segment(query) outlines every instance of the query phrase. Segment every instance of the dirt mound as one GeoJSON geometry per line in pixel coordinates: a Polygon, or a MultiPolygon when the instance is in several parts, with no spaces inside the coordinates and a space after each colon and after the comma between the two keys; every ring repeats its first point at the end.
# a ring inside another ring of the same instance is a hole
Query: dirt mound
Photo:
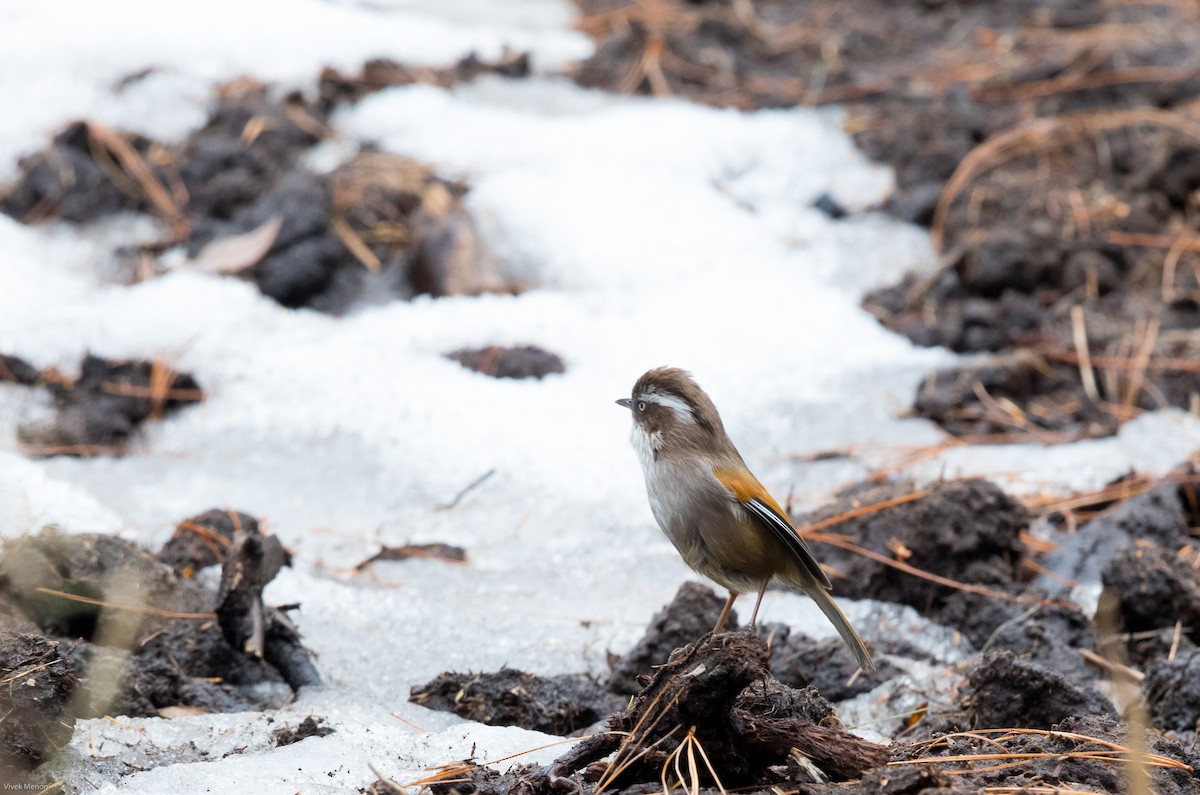
{"type": "Polygon", "coordinates": [[[4,357],[0,379],[47,389],[52,397],[55,412],[52,420],[44,423],[28,423],[18,428],[18,435],[26,452],[39,456],[120,454],[143,421],[159,419],[180,408],[203,400],[204,394],[191,374],[178,372],[161,361],[134,361],[106,360],[89,354],[82,361],[78,378],[70,378],[53,369],[38,371],[16,356],[4,357]]]}
{"type": "Polygon", "coordinates": [[[30,712],[19,724],[25,727],[20,736],[0,736],[2,753],[34,760],[61,741],[51,724],[73,725],[74,719],[107,715],[154,716],[171,707],[185,706],[203,711],[240,711],[279,706],[292,698],[296,688],[321,681],[297,632],[281,611],[263,606],[260,592],[284,560],[275,537],[240,530],[233,537],[223,566],[221,587],[215,591],[185,576],[136,544],[110,536],[90,534],[68,535],[48,528],[39,534],[6,541],[0,559],[0,604],[6,617],[0,637],[0,665],[7,665],[6,681],[28,678],[28,686],[10,694],[13,709],[30,712]]]}

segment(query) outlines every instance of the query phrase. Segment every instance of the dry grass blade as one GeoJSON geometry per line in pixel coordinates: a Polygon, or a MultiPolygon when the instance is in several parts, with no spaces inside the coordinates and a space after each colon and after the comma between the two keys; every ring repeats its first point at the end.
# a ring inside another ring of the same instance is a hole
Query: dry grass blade
{"type": "Polygon", "coordinates": [[[359,234],[355,231],[343,217],[335,217],[331,223],[331,228],[334,233],[356,259],[370,272],[377,273],[382,268],[382,263],[359,234]]]}
{"type": "Polygon", "coordinates": [[[36,587],[35,591],[67,600],[96,606],[108,609],[139,613],[145,615],[152,615],[167,618],[208,620],[216,619],[216,613],[195,613],[171,611],[137,605],[125,605],[77,595],[44,587],[36,587]]]}
{"type": "Polygon", "coordinates": [[[1075,305],[1071,310],[1073,339],[1079,360],[1078,365],[1084,392],[1093,403],[1100,401],[1099,394],[1090,355],[1086,331],[1084,312],[1082,305],[1075,305]]]}
{"type": "Polygon", "coordinates": [[[716,771],[702,745],[699,741],[694,740],[694,746],[701,756],[705,765],[717,786],[719,791],[723,795],[727,795],[727,792],[722,783],[716,771]]]}
{"type": "Polygon", "coordinates": [[[11,683],[26,676],[54,665],[59,660],[50,660],[52,661],[20,669],[5,677],[0,680],[0,685],[6,685],[11,683]]]}
{"type": "Polygon", "coordinates": [[[1046,786],[998,787],[983,787],[982,792],[992,795],[1105,795],[1107,794],[1090,790],[1083,790],[1070,787],[1046,786]]]}
{"type": "Polygon", "coordinates": [[[646,708],[641,717],[630,732],[624,738],[612,756],[603,774],[596,785],[596,791],[600,792],[613,782],[624,770],[682,727],[674,727],[656,742],[644,748],[630,759],[623,759],[626,750],[633,744],[639,745],[661,721],[679,698],[678,691],[671,702],[660,709],[655,709],[663,695],[661,690],[646,708]],[[655,716],[648,724],[647,721],[651,715],[655,716]]]}
{"type": "MultiPolygon", "coordinates": [[[[1200,361],[1188,359],[1165,357],[1151,357],[1146,360],[1144,367],[1147,371],[1200,372],[1200,361]]],[[[1101,356],[1091,356],[1090,361],[1093,366],[1100,369],[1122,371],[1133,370],[1140,366],[1134,359],[1127,357],[1101,356]]],[[[1043,351],[1045,357],[1079,365],[1081,361],[1078,352],[1074,353],[1067,351],[1043,351]]]]}
{"type": "Polygon", "coordinates": [[[804,537],[819,540],[816,536],[809,535],[831,526],[853,519],[893,507],[922,499],[931,493],[931,489],[923,489],[898,497],[863,506],[814,523],[797,528],[798,534],[804,537]]]}
{"type": "Polygon", "coordinates": [[[580,736],[572,737],[548,743],[499,758],[486,760],[478,764],[486,765],[497,764],[509,761],[538,751],[560,746],[579,743],[596,735],[589,734],[580,736]]]}
{"type": "MultiPolygon", "coordinates": [[[[558,746],[577,743],[588,739],[595,735],[585,735],[578,737],[573,737],[541,745],[499,758],[476,762],[472,759],[455,761],[441,765],[431,766],[425,769],[435,771],[431,775],[409,782],[404,785],[395,784],[398,792],[408,788],[423,788],[433,784],[447,784],[470,783],[472,770],[480,766],[499,764],[538,751],[558,746]]],[[[416,726],[395,713],[390,714],[411,725],[416,726]]],[[[419,727],[415,727],[423,731],[427,731],[419,727]]]]}
{"type": "Polygon", "coordinates": [[[63,455],[85,458],[104,456],[113,457],[120,457],[125,454],[125,450],[119,446],[78,444],[72,445],[45,445],[21,443],[19,448],[33,457],[47,457],[63,455]]]}
{"type": "Polygon", "coordinates": [[[863,556],[917,577],[960,590],[1020,604],[1073,608],[1072,604],[1056,600],[1038,599],[1010,594],[940,576],[855,544],[843,535],[818,531],[836,524],[929,496],[930,490],[926,489],[861,507],[815,523],[797,528],[798,534],[810,540],[829,544],[863,556]]]}
{"type": "Polygon", "coordinates": [[[997,591],[983,586],[966,583],[931,573],[855,544],[844,537],[836,534],[817,533],[805,535],[811,540],[826,543],[846,550],[917,577],[948,587],[966,592],[1020,604],[1072,609],[1078,609],[1078,605],[1060,600],[1034,598],[997,591]]]}
{"type": "Polygon", "coordinates": [[[124,136],[102,125],[91,123],[87,126],[94,159],[109,175],[119,188],[136,199],[143,200],[150,204],[169,226],[176,240],[184,240],[189,232],[189,224],[171,192],[157,178],[143,157],[124,136]],[[129,177],[136,189],[130,186],[130,182],[117,176],[112,168],[119,165],[119,172],[129,177]]]}
{"type": "Polygon", "coordinates": [[[1145,674],[1124,664],[1109,659],[1088,649],[1078,649],[1079,653],[1087,662],[1104,670],[1115,677],[1119,677],[1131,682],[1140,684],[1145,680],[1145,674]]]}
{"type": "MultiPolygon", "coordinates": [[[[436,771],[431,775],[409,782],[405,787],[412,787],[423,788],[431,784],[466,783],[470,782],[470,775],[475,766],[473,761],[459,761],[429,768],[436,771]]],[[[403,789],[397,784],[398,788],[403,789]]]]}
{"type": "Polygon", "coordinates": [[[1093,491],[1083,492],[1065,497],[1055,496],[1034,497],[1026,501],[1027,507],[1039,513],[1079,513],[1083,508],[1096,507],[1095,511],[1087,512],[1090,518],[1112,509],[1119,503],[1161,486],[1172,485],[1190,487],[1200,483],[1200,474],[1175,473],[1156,478],[1139,475],[1129,478],[1093,491]]]}
{"type": "Polygon", "coordinates": [[[1104,87],[1137,83],[1156,83],[1179,82],[1195,78],[1196,70],[1187,68],[1146,66],[1097,71],[1081,75],[1073,73],[1049,79],[1005,85],[986,86],[975,89],[972,93],[985,101],[1006,101],[1039,98],[1070,91],[1081,91],[1104,87]]]}
{"type": "Polygon", "coordinates": [[[1130,408],[1136,405],[1138,397],[1141,392],[1145,379],[1146,370],[1155,344],[1158,338],[1160,323],[1159,318],[1154,318],[1147,324],[1140,344],[1134,359],[1135,363],[1128,381],[1121,405],[1130,408]]]}
{"type": "Polygon", "coordinates": [[[994,742],[1003,743],[1022,735],[1032,735],[1050,738],[1056,738],[1100,746],[1101,750],[1075,751],[1062,753],[1046,752],[971,754],[936,757],[923,757],[889,762],[888,766],[897,766],[935,762],[994,760],[1006,757],[1043,758],[1081,758],[1139,764],[1161,768],[1193,772],[1193,768],[1185,763],[1160,755],[1143,752],[1139,753],[1126,746],[1111,741],[1072,732],[1012,727],[1013,728],[976,729],[971,732],[958,732],[931,739],[912,743],[913,747],[927,746],[931,748],[948,746],[948,741],[962,737],[977,739],[976,735],[999,735],[994,742]]]}

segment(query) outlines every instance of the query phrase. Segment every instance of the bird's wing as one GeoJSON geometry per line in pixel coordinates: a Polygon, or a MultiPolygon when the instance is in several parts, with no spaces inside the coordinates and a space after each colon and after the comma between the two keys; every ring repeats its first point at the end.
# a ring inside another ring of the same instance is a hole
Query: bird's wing
{"type": "Polygon", "coordinates": [[[821,568],[807,543],[798,533],[780,506],[755,477],[746,470],[716,467],[713,472],[716,479],[731,492],[736,500],[760,526],[770,531],[794,556],[820,587],[829,590],[832,585],[827,575],[821,568]]]}

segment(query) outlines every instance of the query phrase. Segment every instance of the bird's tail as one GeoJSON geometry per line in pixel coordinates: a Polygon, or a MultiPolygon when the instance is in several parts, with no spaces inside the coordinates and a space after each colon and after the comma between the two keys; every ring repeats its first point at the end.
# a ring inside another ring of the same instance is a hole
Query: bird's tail
{"type": "Polygon", "coordinates": [[[871,654],[863,641],[827,591],[820,586],[802,589],[812,599],[831,622],[854,655],[859,665],[863,671],[869,673],[875,670],[876,666],[871,654]]]}

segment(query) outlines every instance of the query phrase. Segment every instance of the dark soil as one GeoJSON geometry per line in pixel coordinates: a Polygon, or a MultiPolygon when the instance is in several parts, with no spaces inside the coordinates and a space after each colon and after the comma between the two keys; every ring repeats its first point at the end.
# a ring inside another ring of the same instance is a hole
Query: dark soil
{"type": "MultiPolygon", "coordinates": [[[[0,192],[0,211],[29,224],[53,218],[84,223],[122,210],[152,213],[162,221],[170,236],[160,244],[134,254],[140,277],[159,252],[177,243],[185,246],[195,268],[251,278],[262,292],[288,307],[309,307],[338,314],[358,305],[426,293],[438,296],[514,291],[519,288],[504,281],[460,202],[468,187],[436,176],[429,168],[400,157],[365,151],[329,175],[316,175],[299,164],[303,154],[330,135],[326,123],[336,101],[362,96],[348,77],[312,104],[296,94],[278,98],[264,86],[243,80],[225,86],[206,125],[178,146],[169,146],[85,122],[70,124],[45,150],[20,161],[21,179],[0,192]]],[[[519,72],[516,63],[489,67],[475,60],[462,63],[456,73],[519,72]]]]}
{"type": "MultiPolygon", "coordinates": [[[[599,734],[576,745],[545,772],[528,777],[520,786],[539,791],[574,787],[573,780],[598,789],[609,780],[623,787],[659,782],[663,766],[680,754],[687,755],[691,737],[719,773],[724,787],[763,786],[795,779],[798,758],[803,758],[834,780],[854,779],[887,760],[886,749],[845,732],[815,689],[793,690],[771,679],[768,672],[769,650],[764,640],[748,633],[722,633],[685,648],[656,670],[652,680],[627,709],[609,718],[609,733],[599,734]],[[610,763],[593,764],[614,753],[610,763]]],[[[702,766],[700,776],[706,787],[715,782],[702,766]]]]}
{"type": "Polygon", "coordinates": [[[547,375],[565,372],[565,364],[559,356],[536,346],[528,345],[511,347],[493,346],[476,349],[461,349],[447,354],[447,358],[455,361],[467,368],[493,377],[518,379],[531,378],[540,379],[547,375]]]}
{"type": "Polygon", "coordinates": [[[1018,657],[1008,649],[987,655],[968,673],[968,684],[963,700],[969,729],[1003,727],[1049,729],[1069,717],[1087,715],[1115,715],[1116,711],[1110,702],[1092,688],[1076,686],[1066,677],[1052,669],[1018,657]]]}
{"type": "Polygon", "coordinates": [[[277,747],[293,744],[310,737],[323,737],[335,733],[335,728],[325,725],[323,717],[309,715],[297,726],[285,726],[272,732],[272,744],[277,747]]]}
{"type": "MultiPolygon", "coordinates": [[[[0,211],[25,223],[36,223],[51,218],[78,223],[90,221],[125,210],[151,210],[150,198],[125,192],[121,183],[110,176],[120,169],[113,162],[117,156],[106,143],[112,143],[107,128],[91,127],[83,122],[74,122],[54,137],[46,150],[22,159],[19,164],[22,178],[0,194],[0,211]]],[[[124,136],[119,143],[144,161],[157,157],[161,148],[143,136],[124,136]]]]}
{"type": "Polygon", "coordinates": [[[59,716],[64,699],[44,698],[43,723],[29,717],[30,730],[51,720],[112,715],[153,716],[172,706],[195,707],[210,711],[242,711],[277,706],[292,698],[295,688],[320,682],[298,634],[280,611],[261,605],[261,585],[277,570],[280,558],[269,551],[277,544],[272,536],[236,534],[225,566],[219,593],[177,573],[172,567],[132,542],[105,535],[66,535],[49,528],[39,534],[6,541],[0,561],[0,603],[32,632],[5,633],[8,646],[0,644],[0,659],[40,640],[52,664],[60,657],[72,679],[60,678],[64,688],[70,683],[71,714],[59,716]],[[245,629],[251,623],[262,628],[259,633],[245,629]],[[261,554],[245,553],[247,546],[261,554]]]}
{"type": "Polygon", "coordinates": [[[622,700],[608,692],[603,684],[581,674],[567,674],[550,677],[543,677],[503,667],[499,672],[483,674],[443,673],[429,683],[413,688],[409,701],[431,709],[452,712],[462,717],[489,725],[514,726],[553,734],[566,735],[588,727],[620,707],[622,700]]]}
{"type": "MultiPolygon", "coordinates": [[[[1029,511],[988,481],[959,481],[931,485],[928,495],[840,522],[830,530],[857,546],[891,558],[899,558],[908,565],[955,581],[1002,589],[1020,582],[1020,563],[1024,553],[1018,535],[1029,526],[1029,511]]],[[[830,569],[836,595],[849,598],[869,598],[910,605],[927,614],[935,614],[957,589],[916,577],[850,550],[827,544],[818,549],[818,558],[830,569]]],[[[913,487],[901,484],[851,489],[811,515],[798,518],[798,527],[827,520],[864,507],[911,495],[913,487]]]]}
{"type": "Polygon", "coordinates": [[[143,421],[158,419],[180,408],[203,400],[204,394],[191,374],[177,372],[162,362],[107,360],[88,354],[81,364],[79,378],[71,379],[54,370],[37,371],[18,357],[5,357],[0,375],[6,372],[18,383],[46,388],[52,396],[55,412],[53,419],[46,424],[28,424],[20,427],[18,433],[25,450],[34,455],[72,455],[79,456],[121,453],[143,421]]]}
{"type": "MultiPolygon", "coordinates": [[[[1076,607],[1067,605],[1045,604],[1026,605],[968,593],[958,593],[948,598],[936,617],[939,623],[959,629],[980,652],[1008,650],[1023,660],[1043,666],[1078,683],[1090,682],[1095,676],[1095,671],[1087,666],[1081,650],[1096,650],[1096,630],[1091,618],[1076,607]]],[[[1023,594],[1030,597],[1038,596],[1038,591],[1026,590],[1023,594]]]]}
{"type": "Polygon", "coordinates": [[[869,673],[861,672],[857,661],[841,639],[833,637],[822,640],[815,640],[801,633],[791,631],[784,625],[773,625],[763,628],[769,635],[771,646],[770,674],[782,684],[795,688],[813,687],[825,698],[833,702],[839,702],[868,691],[901,675],[902,671],[886,659],[878,659],[876,671],[869,673]]]}
{"type": "Polygon", "coordinates": [[[0,723],[0,782],[10,781],[4,772],[29,771],[69,740],[73,731],[74,717],[68,714],[67,706],[78,681],[75,672],[61,643],[37,634],[0,631],[0,713],[5,717],[0,723]]]}
{"type": "MultiPolygon", "coordinates": [[[[1127,792],[1124,766],[1116,762],[1090,758],[1088,752],[1099,752],[1106,746],[1069,735],[1076,735],[1127,745],[1129,741],[1125,724],[1107,715],[1067,718],[1056,727],[1061,733],[992,732],[986,736],[968,733],[911,745],[901,744],[893,750],[893,761],[925,759],[936,764],[938,757],[971,754],[995,754],[1002,748],[1011,753],[1042,754],[1044,758],[1031,758],[1017,766],[984,761],[976,763],[977,771],[953,778],[970,782],[975,788],[1051,786],[1081,787],[1088,791],[1113,793],[1127,792]]],[[[1200,793],[1200,780],[1193,771],[1183,769],[1149,768],[1153,790],[1161,795],[1200,793]]],[[[1196,755],[1176,743],[1148,731],[1144,734],[1147,752],[1161,755],[1184,765],[1196,765],[1196,755]]],[[[946,769],[961,770],[971,763],[946,763],[946,769]]]]}
{"type": "Polygon", "coordinates": [[[1116,552],[1138,541],[1148,541],[1165,546],[1182,546],[1189,537],[1189,522],[1193,520],[1186,505],[1183,487],[1172,484],[1151,489],[1122,501],[1072,533],[1060,533],[1053,536],[1057,548],[1046,555],[1043,564],[1057,574],[1079,583],[1099,583],[1101,572],[1116,552]]]}
{"type": "Polygon", "coordinates": [[[1148,706],[1156,728],[1181,732],[1200,732],[1200,649],[1193,648],[1172,659],[1161,659],[1153,661],[1147,668],[1144,689],[1148,706]]]}
{"type": "Polygon", "coordinates": [[[1162,634],[1154,635],[1152,630],[1172,630],[1180,623],[1183,632],[1194,645],[1200,643],[1200,546],[1166,547],[1144,542],[1120,550],[1103,570],[1102,577],[1105,593],[1115,605],[1120,629],[1136,635],[1130,641],[1128,651],[1131,660],[1142,663],[1165,652],[1162,634]]]}

